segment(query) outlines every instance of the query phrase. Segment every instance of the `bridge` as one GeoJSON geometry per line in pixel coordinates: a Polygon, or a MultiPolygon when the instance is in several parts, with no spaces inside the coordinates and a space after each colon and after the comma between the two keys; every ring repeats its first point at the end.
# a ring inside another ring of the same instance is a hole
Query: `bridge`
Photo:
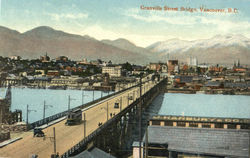
{"type": "Polygon", "coordinates": [[[121,141],[124,139],[124,132],[129,129],[126,127],[125,120],[131,119],[136,115],[138,115],[138,109],[141,104],[143,107],[147,106],[158,94],[165,84],[166,79],[161,79],[158,81],[146,81],[141,83],[141,89],[139,84],[113,94],[109,96],[87,104],[79,106],[82,110],[83,118],[85,120],[83,124],[72,126],[65,126],[67,111],[36,122],[30,125],[31,129],[37,126],[44,126],[45,137],[33,137],[33,130],[24,133],[21,139],[4,147],[0,148],[0,157],[23,158],[30,157],[35,154],[42,158],[51,157],[51,154],[59,153],[61,158],[68,157],[79,153],[87,148],[89,144],[93,144],[99,147],[104,147],[111,143],[110,136],[121,141]],[[114,104],[118,102],[120,104],[119,108],[114,108],[114,104]],[[55,122],[55,124],[51,124],[51,120],[55,122]],[[107,132],[109,132],[109,136],[107,136],[107,132]],[[56,140],[56,144],[52,142],[56,140]],[[102,125],[98,124],[102,122],[102,125]]]}

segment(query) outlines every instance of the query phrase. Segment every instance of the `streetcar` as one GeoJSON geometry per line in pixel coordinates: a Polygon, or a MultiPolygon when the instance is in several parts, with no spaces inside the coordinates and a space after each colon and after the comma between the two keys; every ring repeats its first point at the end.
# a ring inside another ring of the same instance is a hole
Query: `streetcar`
{"type": "Polygon", "coordinates": [[[82,112],[80,108],[73,110],[69,112],[67,116],[67,120],[65,124],[68,125],[76,125],[81,123],[82,121],[82,112]]]}

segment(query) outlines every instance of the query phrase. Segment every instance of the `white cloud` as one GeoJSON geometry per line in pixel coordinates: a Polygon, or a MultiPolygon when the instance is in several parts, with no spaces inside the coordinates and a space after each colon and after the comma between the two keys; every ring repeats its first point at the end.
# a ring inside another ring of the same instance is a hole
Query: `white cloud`
{"type": "Polygon", "coordinates": [[[58,21],[62,19],[83,19],[88,18],[88,14],[86,13],[64,13],[60,14],[56,13],[47,13],[45,14],[51,17],[51,18],[58,21]]]}

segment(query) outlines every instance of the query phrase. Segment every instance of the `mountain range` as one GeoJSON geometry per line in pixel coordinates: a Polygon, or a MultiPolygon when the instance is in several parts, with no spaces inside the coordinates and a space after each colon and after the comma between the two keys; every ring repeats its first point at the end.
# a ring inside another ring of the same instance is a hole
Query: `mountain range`
{"type": "Polygon", "coordinates": [[[250,39],[247,38],[241,35],[217,35],[209,39],[189,41],[177,39],[172,39],[160,42],[157,42],[145,48],[137,46],[128,40],[121,38],[114,40],[102,40],[100,41],[87,35],[84,36],[72,34],[57,30],[47,26],[41,26],[23,33],[0,26],[0,56],[7,56],[18,55],[24,58],[39,58],[39,56],[43,55],[47,52],[50,57],[55,58],[62,55],[67,56],[71,59],[76,60],[82,60],[83,58],[92,59],[102,59],[106,61],[110,60],[115,63],[122,63],[127,62],[141,64],[146,64],[152,62],[156,62],[160,61],[164,62],[168,59],[178,59],[184,62],[190,57],[196,57],[200,63],[209,63],[214,64],[218,63],[223,64],[233,64],[233,62],[239,59],[242,64],[250,64],[250,39]]]}
{"type": "Polygon", "coordinates": [[[149,63],[151,59],[148,54],[147,54],[142,51],[148,52],[146,49],[138,47],[126,40],[125,39],[112,41],[104,40],[104,42],[100,41],[88,36],[83,36],[66,33],[62,31],[54,30],[53,28],[45,26],[41,26],[33,29],[29,31],[23,33],[3,27],[0,27],[0,56],[9,56],[18,55],[24,58],[39,58],[39,56],[43,55],[47,52],[50,57],[54,58],[62,55],[67,56],[75,60],[80,60],[84,58],[91,59],[102,59],[108,61],[110,60],[115,63],[120,63],[129,62],[133,63],[144,64],[149,63]],[[129,44],[130,49],[124,48],[129,44]]]}
{"type": "Polygon", "coordinates": [[[200,63],[208,63],[215,64],[213,63],[228,64],[233,64],[235,60],[240,60],[244,64],[250,64],[250,39],[247,38],[241,35],[217,35],[209,39],[206,39],[190,41],[176,39],[172,39],[165,41],[161,42],[157,42],[147,47],[147,49],[155,53],[159,56],[163,58],[167,58],[178,59],[182,61],[186,60],[190,57],[196,57],[200,63]]]}

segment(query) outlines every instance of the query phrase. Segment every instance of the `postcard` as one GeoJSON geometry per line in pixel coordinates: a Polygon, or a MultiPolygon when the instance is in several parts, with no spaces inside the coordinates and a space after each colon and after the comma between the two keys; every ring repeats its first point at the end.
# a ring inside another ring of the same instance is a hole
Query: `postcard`
{"type": "Polygon", "coordinates": [[[250,0],[106,0],[0,0],[0,137],[0,157],[22,158],[71,157],[115,157],[119,158],[132,157],[136,158],[161,156],[175,158],[202,157],[250,157],[250,125],[250,0]]]}

